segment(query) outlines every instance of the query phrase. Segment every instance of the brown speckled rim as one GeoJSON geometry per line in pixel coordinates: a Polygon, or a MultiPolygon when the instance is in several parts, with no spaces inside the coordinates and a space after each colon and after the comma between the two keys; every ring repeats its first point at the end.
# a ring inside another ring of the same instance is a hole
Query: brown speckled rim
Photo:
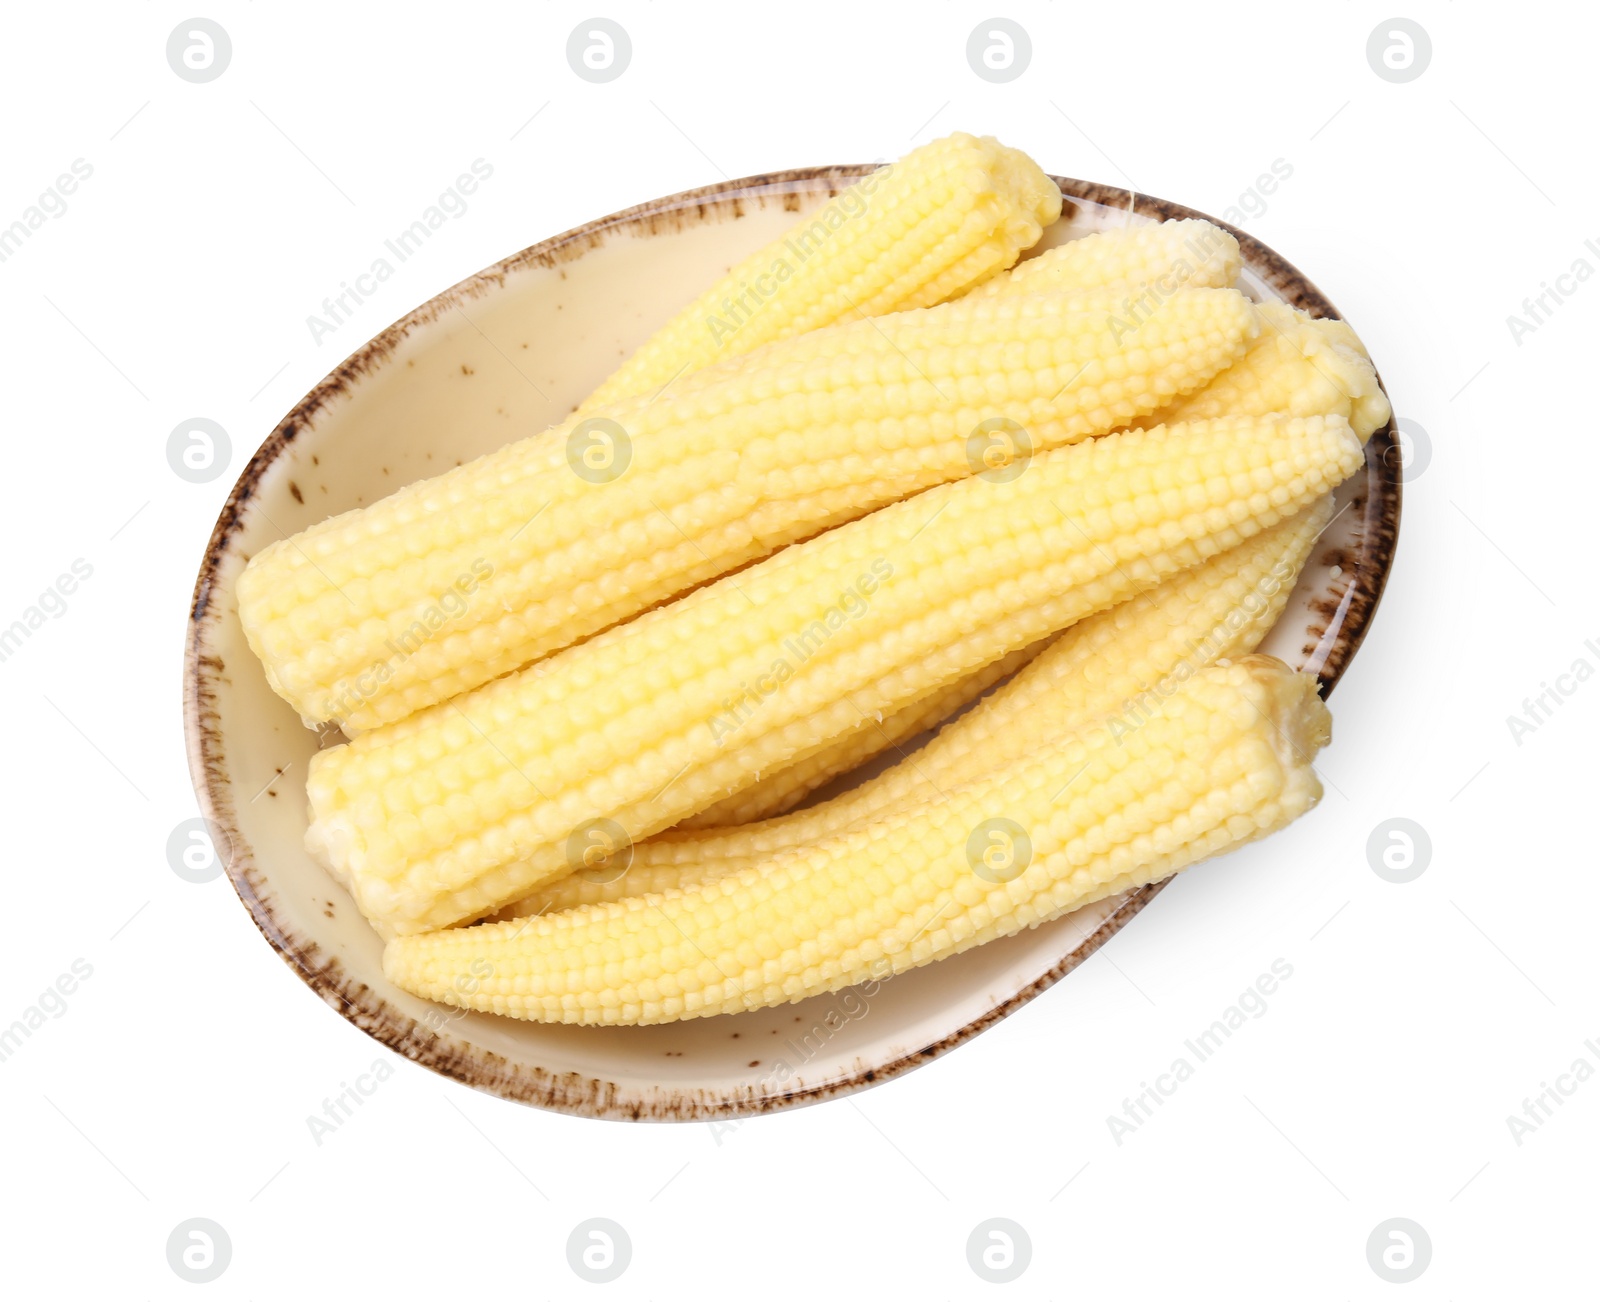
{"type": "MultiPolygon", "coordinates": [[[[207,651],[205,632],[215,584],[227,548],[268,468],[329,403],[383,363],[412,331],[502,285],[509,274],[526,266],[553,266],[579,259],[617,227],[649,234],[741,215],[746,204],[776,201],[793,210],[822,181],[831,194],[874,169],[865,165],[802,169],[761,175],[680,193],[616,213],[536,244],[441,293],[383,331],[332,371],[279,423],[247,464],[224,505],[207,545],[192,598],[184,668],[184,716],[190,766],[202,813],[229,838],[228,872],[236,892],[264,936],[303,981],[365,1033],[411,1060],[487,1093],[553,1110],[597,1118],[703,1121],[749,1115],[817,1102],[894,1078],[946,1053],[1007,1016],[1070,973],[1126,925],[1166,884],[1138,888],[1088,937],[1030,984],[948,1035],[886,1063],[860,1067],[844,1078],[760,1094],[747,1086],[718,1091],[680,1087],[647,1094],[615,1082],[515,1064],[498,1054],[433,1032],[404,1013],[275,915],[270,888],[238,826],[224,759],[224,742],[216,701],[222,663],[207,651]]],[[[1323,696],[1331,693],[1365,636],[1384,590],[1397,543],[1401,503],[1401,457],[1393,420],[1368,441],[1364,484],[1352,505],[1363,517],[1362,551],[1353,578],[1335,610],[1323,612],[1333,636],[1318,673],[1323,696]]],[[[1248,233],[1180,204],[1100,184],[1056,176],[1069,218],[1073,199],[1156,219],[1203,218],[1231,231],[1250,265],[1288,302],[1319,317],[1339,316],[1332,303],[1293,265],[1248,233]]]]}

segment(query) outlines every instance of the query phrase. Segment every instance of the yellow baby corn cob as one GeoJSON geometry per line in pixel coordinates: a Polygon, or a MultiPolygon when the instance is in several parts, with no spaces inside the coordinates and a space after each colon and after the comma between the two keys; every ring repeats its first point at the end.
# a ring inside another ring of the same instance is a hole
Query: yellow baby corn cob
{"type": "Polygon", "coordinates": [[[591,869],[582,869],[543,885],[522,899],[488,917],[492,923],[686,888],[727,877],[747,867],[771,861],[776,855],[682,858],[649,853],[660,841],[654,837],[633,849],[634,858],[628,866],[608,862],[591,869]]]}
{"type": "MultiPolygon", "coordinates": [[[[865,721],[862,728],[802,762],[776,772],[743,791],[676,825],[678,830],[725,828],[767,820],[788,811],[829,781],[934,726],[1034,659],[1046,646],[1042,641],[939,690],[923,702],[917,702],[881,722],[865,721]]],[[[1330,498],[1300,520],[1306,547],[1332,512],[1330,498]],[[1321,518],[1312,524],[1313,514],[1321,518]]],[[[1271,627],[1282,607],[1282,598],[1271,607],[1271,617],[1258,626],[1261,636],[1271,627]]],[[[1262,542],[1291,537],[1288,523],[1264,536],[1262,542]]],[[[1230,572],[1221,566],[1211,570],[1203,566],[1196,573],[1215,574],[1218,583],[1230,572]]],[[[641,861],[660,837],[636,851],[635,866],[645,867],[641,861]]],[[[1254,648],[1255,642],[1217,654],[1235,654],[1254,648]]],[[[1303,551],[1292,565],[1296,574],[1304,557],[1303,551]]],[[[1153,592],[1140,600],[1147,605],[1156,599],[1153,592]]],[[[1248,544],[1239,552],[1248,552],[1254,544],[1248,544]]],[[[1289,588],[1284,588],[1280,597],[1286,599],[1289,588]]]]}
{"type": "Polygon", "coordinates": [[[960,302],[839,326],[782,341],[683,391],[618,405],[591,422],[577,419],[273,544],[253,558],[237,585],[241,621],[273,687],[309,721],[336,720],[352,732],[392,722],[549,654],[790,542],[937,483],[983,470],[990,420],[1026,430],[1035,450],[1067,443],[1129,423],[1193,389],[1242,355],[1257,326],[1254,308],[1234,290],[1183,290],[1137,323],[1119,319],[1118,291],[1032,295],[960,302]]]}
{"type": "Polygon", "coordinates": [[[1296,415],[1337,414],[1345,417],[1363,443],[1389,420],[1391,409],[1368,355],[1354,331],[1342,320],[1316,319],[1283,303],[1260,304],[1264,327],[1241,359],[1209,382],[1205,387],[1137,423],[1149,425],[1230,415],[1259,414],[1277,411],[1296,415]]]}
{"type": "Polygon", "coordinates": [[[654,395],[680,376],[748,352],[764,344],[841,321],[938,303],[999,269],[1008,267],[1061,215],[1059,188],[1024,154],[988,138],[957,133],[921,147],[847,188],[816,214],[801,219],[786,236],[745,259],[670,320],[591,395],[582,408],[585,413],[629,397],[654,395]]]}
{"type": "Polygon", "coordinates": [[[741,792],[678,824],[681,828],[720,827],[753,822],[786,812],[837,776],[847,772],[935,726],[972,701],[996,683],[1019,670],[1041,652],[1047,643],[1042,642],[1009,654],[953,683],[941,685],[927,696],[880,720],[865,720],[853,732],[803,760],[766,777],[741,792]]]}
{"type": "Polygon", "coordinates": [[[308,848],[349,886],[364,914],[401,935],[480,917],[581,864],[571,847],[600,818],[613,839],[637,842],[838,739],[865,715],[895,710],[928,690],[1136,593],[1297,513],[1358,468],[1362,450],[1342,418],[1222,419],[1177,430],[1132,431],[1036,456],[1014,480],[966,479],[874,513],[689,595],[533,667],[312,758],[308,848]]]}
{"type": "Polygon", "coordinates": [[[1333,514],[1332,497],[1324,497],[1294,517],[1062,633],[1017,677],[900,763],[861,786],[814,808],[757,824],[688,833],[676,828],[632,847],[619,858],[550,883],[496,916],[517,917],[697,884],[886,816],[888,812],[1001,771],[1046,743],[1048,737],[1108,715],[1115,731],[1135,728],[1163,698],[1205,664],[1250,653],[1278,620],[1313,545],[1333,514]]]}
{"type": "Polygon", "coordinates": [[[895,813],[868,828],[789,852],[777,860],[701,886],[549,915],[394,939],[384,951],[388,979],[421,997],[512,1017],[577,1024],[648,1024],[778,1005],[914,968],[1054,919],[1088,903],[1175,874],[1191,864],[1281,828],[1315,805],[1322,792],[1310,760],[1329,737],[1331,721],[1313,679],[1262,656],[1201,670],[1138,729],[1117,738],[1099,723],[1060,738],[1014,769],[895,813]]]}
{"type": "Polygon", "coordinates": [[[969,292],[971,297],[1122,286],[1148,296],[1146,302],[1156,302],[1177,288],[1233,287],[1241,269],[1241,254],[1235,237],[1204,219],[1184,219],[1110,229],[1086,235],[1027,259],[969,292]]]}

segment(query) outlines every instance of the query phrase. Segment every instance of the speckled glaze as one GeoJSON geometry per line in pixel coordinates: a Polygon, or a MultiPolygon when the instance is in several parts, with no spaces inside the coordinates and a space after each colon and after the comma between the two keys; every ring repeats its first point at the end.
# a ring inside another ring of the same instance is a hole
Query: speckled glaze
{"type": "MultiPolygon", "coordinates": [[[[1056,983],[1121,929],[1162,887],[1143,887],[1028,932],[889,980],[873,991],[849,990],[777,1009],[647,1028],[546,1027],[436,1007],[388,985],[381,972],[381,945],[345,893],[304,853],[306,763],[320,742],[273,693],[243,639],[232,590],[243,564],[266,543],[561,420],[634,346],[738,257],[759,247],[870,168],[838,167],[771,174],[672,196],[602,219],[529,248],[436,296],[352,354],[291,411],[252,456],[227,500],[206,549],[193,597],[185,664],[185,725],[192,777],[236,891],[265,937],[305,982],[353,1023],[400,1054],[465,1083],[509,1099],[596,1118],[701,1120],[750,1114],[826,1099],[899,1075],[966,1041],[1056,983]]],[[[1365,469],[1339,490],[1338,512],[1264,650],[1320,675],[1324,696],[1338,683],[1376,611],[1395,547],[1400,513],[1400,457],[1392,424],[1369,441],[1365,469]]],[[[1205,215],[1159,199],[1057,177],[1068,203],[1041,248],[1111,225],[1205,215]]],[[[1233,229],[1244,255],[1246,292],[1332,317],[1336,308],[1286,260],[1244,232],[1233,229]]]]}

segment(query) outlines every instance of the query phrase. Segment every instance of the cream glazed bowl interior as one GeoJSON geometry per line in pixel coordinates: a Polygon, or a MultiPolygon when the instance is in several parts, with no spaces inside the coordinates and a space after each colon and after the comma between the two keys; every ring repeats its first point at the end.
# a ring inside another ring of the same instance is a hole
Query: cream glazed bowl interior
{"type": "MultiPolygon", "coordinates": [[[[185,722],[189,759],[200,802],[236,890],[265,937],[306,982],[357,1026],[404,1056],[495,1095],[563,1111],[605,1118],[696,1119],[747,1114],[829,1098],[904,1073],[969,1039],[1053,985],[1130,921],[1161,887],[1143,887],[1027,932],[882,982],[773,1009],[643,1028],[546,1026],[439,1007],[398,990],[383,977],[380,942],[347,895],[304,851],[306,767],[320,740],[270,688],[240,629],[233,587],[245,562],[269,542],[560,421],[641,341],[708,283],[870,169],[841,167],[771,174],[659,199],[538,244],[447,290],[377,336],[311,391],[267,438],[238,479],[208,544],[194,593],[185,662],[185,722]]],[[[1397,538],[1401,465],[1392,425],[1369,440],[1365,468],[1339,489],[1338,511],[1264,650],[1311,672],[1331,691],[1361,641],[1380,597],[1397,538]]],[[[1122,190],[1056,177],[1067,202],[1040,249],[1109,226],[1204,214],[1122,190]]],[[[1257,300],[1283,299],[1322,317],[1339,313],[1298,271],[1261,243],[1235,229],[1244,257],[1243,287],[1257,300]]]]}

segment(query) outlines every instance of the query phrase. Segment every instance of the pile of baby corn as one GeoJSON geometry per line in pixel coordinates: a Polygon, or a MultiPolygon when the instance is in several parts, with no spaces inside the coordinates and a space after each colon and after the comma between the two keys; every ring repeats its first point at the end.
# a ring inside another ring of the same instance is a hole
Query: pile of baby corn
{"type": "Polygon", "coordinates": [[[1276,620],[1332,511],[1330,492],[1363,463],[1363,442],[1390,414],[1365,350],[1348,326],[1243,296],[1236,240],[1201,220],[1134,225],[1077,239],[1017,263],[1062,211],[1058,188],[1029,158],[990,139],[953,134],[867,177],[724,276],[655,335],[565,423],[264,549],[238,581],[240,618],[272,686],[312,725],[338,724],[349,738],[312,761],[308,844],[387,940],[385,971],[404,990],[463,1008],[557,1023],[643,1024],[778,1005],[932,962],[1146,883],[1287,825],[1321,796],[1311,763],[1331,727],[1313,680],[1253,651],[1276,620]],[[834,799],[794,808],[837,777],[982,698],[923,746],[834,799]]]}

